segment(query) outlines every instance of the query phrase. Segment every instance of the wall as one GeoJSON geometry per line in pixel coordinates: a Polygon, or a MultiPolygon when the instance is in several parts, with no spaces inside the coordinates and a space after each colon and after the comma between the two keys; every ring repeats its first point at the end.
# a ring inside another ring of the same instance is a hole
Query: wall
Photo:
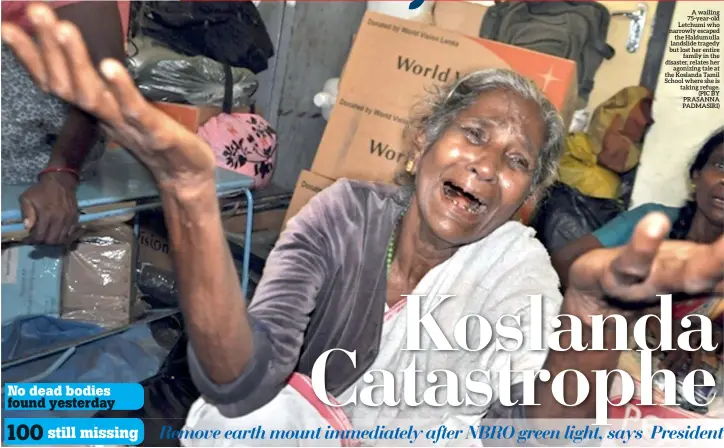
{"type": "Polygon", "coordinates": [[[273,89],[280,89],[277,96],[272,91],[271,108],[278,104],[278,110],[262,112],[277,119],[271,121],[278,133],[278,162],[273,179],[274,184],[293,191],[300,171],[310,168],[326,124],[313,100],[314,95],[321,90],[326,80],[340,75],[353,39],[353,32],[358,29],[367,4],[363,2],[297,2],[293,5],[287,2],[282,26],[281,47],[275,64],[284,68],[276,70],[273,89]]]}
{"type": "MultiPolygon", "coordinates": [[[[264,2],[257,5],[258,9],[275,49],[275,54],[269,61],[269,68],[256,76],[260,85],[255,95],[256,104],[262,114],[272,126],[276,127],[277,122],[278,104],[282,88],[283,76],[287,59],[291,26],[285,26],[286,11],[293,11],[293,6],[287,6],[287,2],[264,2]]],[[[294,18],[292,13],[287,19],[294,18]]]]}
{"type": "MultiPolygon", "coordinates": [[[[676,84],[665,84],[663,80],[666,66],[662,66],[658,80],[653,112],[655,123],[647,135],[632,197],[632,207],[649,202],[655,202],[678,207],[690,194],[690,185],[687,172],[689,164],[702,143],[713,131],[724,124],[724,112],[720,109],[682,109],[681,104],[682,93],[676,84]]],[[[672,28],[680,21],[684,21],[693,9],[714,9],[724,13],[724,5],[719,2],[686,1],[688,2],[677,2],[672,23],[672,28]]],[[[665,60],[681,57],[667,54],[665,60]]],[[[720,39],[720,52],[724,47],[720,39]]],[[[724,87],[724,83],[720,82],[720,89],[724,87]]]]}
{"type": "Polygon", "coordinates": [[[648,9],[645,27],[639,49],[633,53],[629,53],[626,49],[629,35],[630,19],[620,16],[611,16],[607,37],[607,42],[616,50],[616,55],[610,60],[604,60],[596,74],[594,81],[594,87],[589,100],[589,104],[586,109],[590,111],[625,87],[639,84],[651,34],[655,14],[658,2],[652,1],[643,2],[631,1],[600,1],[612,14],[619,12],[630,12],[635,10],[636,6],[640,3],[646,4],[648,9]]]}

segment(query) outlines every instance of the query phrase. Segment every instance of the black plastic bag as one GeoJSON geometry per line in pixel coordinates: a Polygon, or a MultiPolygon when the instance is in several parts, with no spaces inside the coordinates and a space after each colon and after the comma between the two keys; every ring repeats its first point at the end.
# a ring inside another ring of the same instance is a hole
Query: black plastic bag
{"type": "Polygon", "coordinates": [[[274,56],[274,47],[261,17],[253,2],[204,2],[150,1],[148,2],[133,2],[133,24],[131,32],[132,36],[141,35],[151,37],[179,53],[189,56],[204,56],[230,66],[247,68],[256,74],[268,69],[268,60],[274,56]]]}
{"type": "Polygon", "coordinates": [[[537,230],[537,236],[546,248],[551,252],[579,238],[596,230],[625,210],[624,206],[620,201],[594,198],[585,196],[575,189],[565,184],[558,182],[551,189],[549,195],[539,208],[531,224],[537,230]]]}
{"type": "Polygon", "coordinates": [[[625,173],[620,175],[621,183],[619,187],[619,196],[620,200],[628,210],[628,208],[631,202],[633,190],[634,185],[638,168],[638,165],[631,170],[625,173]]]}

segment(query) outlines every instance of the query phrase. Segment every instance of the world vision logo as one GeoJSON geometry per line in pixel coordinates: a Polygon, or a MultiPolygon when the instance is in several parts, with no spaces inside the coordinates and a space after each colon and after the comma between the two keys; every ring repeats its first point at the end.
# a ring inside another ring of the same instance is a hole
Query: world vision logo
{"type": "Polygon", "coordinates": [[[453,72],[452,68],[443,68],[436,64],[433,66],[427,66],[418,62],[417,60],[399,55],[398,58],[397,69],[401,71],[428,78],[444,83],[450,81],[451,73],[455,80],[460,79],[460,73],[456,71],[453,72]]]}
{"type": "Polygon", "coordinates": [[[405,154],[397,151],[387,144],[383,142],[371,139],[370,144],[370,154],[383,158],[389,161],[394,161],[400,163],[405,154]]]}

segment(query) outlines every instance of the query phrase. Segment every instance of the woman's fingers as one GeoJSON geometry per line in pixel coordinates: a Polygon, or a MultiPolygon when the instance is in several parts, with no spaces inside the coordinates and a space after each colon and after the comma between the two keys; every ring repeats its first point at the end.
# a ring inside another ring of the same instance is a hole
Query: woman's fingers
{"type": "Polygon", "coordinates": [[[680,292],[691,294],[711,293],[721,288],[724,280],[724,237],[712,245],[705,245],[688,242],[664,242],[670,228],[668,220],[663,214],[650,214],[639,223],[630,242],[612,262],[601,283],[606,293],[619,299],[633,301],[652,298],[658,295],[680,292]]]}
{"type": "MultiPolygon", "coordinates": [[[[123,65],[115,60],[107,59],[101,63],[100,70],[107,84],[109,95],[113,97],[113,101],[117,103],[121,121],[114,130],[125,138],[133,138],[137,145],[133,145],[145,148],[146,155],[150,155],[149,150],[161,150],[168,149],[173,144],[172,140],[182,135],[186,131],[182,128],[174,132],[173,126],[175,122],[147,102],[137,89],[133,80],[123,65]]],[[[137,153],[136,155],[143,159],[144,155],[137,153]]]]}
{"type": "Polygon", "coordinates": [[[101,120],[110,123],[114,126],[123,126],[118,104],[93,65],[83,38],[77,28],[69,22],[59,22],[51,9],[43,4],[33,4],[28,7],[27,14],[34,26],[38,45],[21,29],[12,25],[3,25],[3,38],[12,49],[20,61],[26,68],[36,84],[44,90],[49,91],[66,101],[77,106],[101,120]]]}
{"type": "Polygon", "coordinates": [[[135,128],[138,132],[145,133],[152,131],[155,124],[151,122],[154,116],[152,108],[142,96],[136,87],[133,80],[123,65],[116,61],[111,59],[107,59],[101,62],[100,71],[105,79],[111,93],[118,105],[120,112],[127,124],[135,128]]]}
{"type": "Polygon", "coordinates": [[[28,13],[36,29],[37,44],[21,29],[12,25],[3,25],[2,36],[39,86],[96,117],[103,130],[128,149],[153,171],[156,178],[175,180],[180,172],[203,175],[206,180],[213,171],[213,157],[207,145],[198,137],[148,103],[136,88],[133,80],[121,63],[110,59],[102,62],[99,71],[94,66],[82,36],[75,26],[67,22],[59,22],[51,9],[44,5],[29,5],[28,13]],[[165,152],[160,158],[154,153],[160,150],[165,152]]]}
{"type": "Polygon", "coordinates": [[[58,25],[58,21],[52,10],[47,5],[41,4],[31,4],[27,9],[27,14],[31,22],[35,28],[35,33],[41,50],[41,54],[46,70],[49,90],[66,101],[73,102],[73,83],[71,79],[68,65],[65,60],[64,56],[56,37],[56,30],[58,25]]]}
{"type": "Polygon", "coordinates": [[[10,48],[20,63],[25,67],[34,83],[43,91],[48,92],[48,77],[41,53],[38,47],[32,39],[18,26],[10,23],[2,23],[2,39],[10,48]]]}
{"type": "Polygon", "coordinates": [[[654,260],[662,243],[670,230],[670,225],[667,217],[660,213],[654,213],[645,217],[636,227],[633,235],[629,243],[619,257],[616,258],[612,264],[612,271],[619,279],[622,284],[631,284],[638,283],[645,279],[649,274],[654,260]]]}

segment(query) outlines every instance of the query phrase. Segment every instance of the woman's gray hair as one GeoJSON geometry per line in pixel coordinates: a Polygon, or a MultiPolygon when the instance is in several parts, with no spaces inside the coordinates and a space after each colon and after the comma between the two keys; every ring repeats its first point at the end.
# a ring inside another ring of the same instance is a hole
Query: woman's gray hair
{"type": "MultiPolygon", "coordinates": [[[[414,149],[420,149],[425,152],[438,141],[460,113],[475,103],[483,92],[498,90],[511,91],[526,100],[533,100],[538,106],[546,131],[545,140],[539,154],[537,166],[533,181],[533,188],[546,188],[556,181],[559,161],[562,152],[565,133],[562,120],[557,110],[533,82],[512,71],[504,69],[487,69],[468,74],[451,85],[443,87],[436,86],[421,103],[423,109],[420,115],[412,119],[406,132],[408,137],[412,142],[413,151],[408,155],[408,160],[414,157],[414,149]],[[417,148],[416,135],[423,134],[426,147],[417,148]]],[[[397,178],[398,183],[409,185],[414,182],[414,175],[403,170],[397,178]]]]}

